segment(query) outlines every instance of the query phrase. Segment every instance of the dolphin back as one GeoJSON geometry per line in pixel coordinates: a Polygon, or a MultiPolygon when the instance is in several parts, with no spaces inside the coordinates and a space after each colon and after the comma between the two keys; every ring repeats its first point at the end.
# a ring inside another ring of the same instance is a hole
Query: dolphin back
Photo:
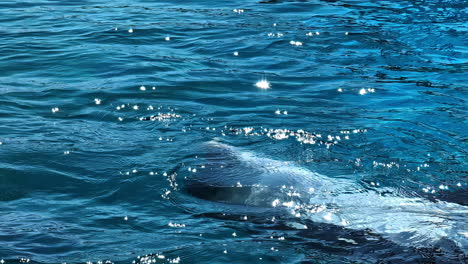
{"type": "Polygon", "coordinates": [[[467,227],[466,216],[468,211],[465,205],[441,201],[432,201],[419,197],[409,197],[401,196],[393,188],[367,189],[351,179],[334,178],[315,172],[291,162],[271,159],[247,150],[215,141],[204,143],[206,168],[198,172],[187,180],[192,194],[200,198],[222,203],[272,208],[283,208],[293,218],[305,218],[314,222],[329,224],[353,230],[369,230],[399,244],[414,247],[433,247],[449,240],[465,253],[467,249],[467,227]]]}

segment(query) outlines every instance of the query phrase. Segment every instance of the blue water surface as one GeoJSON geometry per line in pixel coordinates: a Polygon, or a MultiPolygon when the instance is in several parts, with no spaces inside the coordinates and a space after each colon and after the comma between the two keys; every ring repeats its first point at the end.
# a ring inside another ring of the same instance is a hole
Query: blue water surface
{"type": "MultiPolygon", "coordinates": [[[[289,161],[332,178],[352,179],[366,189],[392,188],[396,194],[467,205],[467,68],[468,4],[463,0],[328,1],[234,0],[230,1],[190,0],[159,1],[141,0],[90,1],[82,0],[5,0],[0,2],[0,256],[5,263],[133,263],[463,263],[467,260],[459,247],[438,245],[418,247],[401,246],[365,231],[352,231],[300,220],[309,230],[294,228],[288,218],[281,222],[266,221],[272,216],[255,212],[255,206],[246,212],[192,195],[185,190],[186,180],[204,170],[202,142],[218,140],[276,160],[289,161]],[[315,140],[305,142],[292,133],[301,130],[313,135],[315,140]],[[267,90],[255,85],[262,80],[270,86],[267,90]]],[[[468,230],[466,221],[460,223],[460,232],[468,230]]]]}

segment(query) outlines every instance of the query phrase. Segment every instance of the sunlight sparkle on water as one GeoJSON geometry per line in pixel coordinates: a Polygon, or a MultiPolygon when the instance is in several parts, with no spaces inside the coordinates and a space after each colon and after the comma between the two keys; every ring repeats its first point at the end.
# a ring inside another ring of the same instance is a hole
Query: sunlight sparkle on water
{"type": "Polygon", "coordinates": [[[269,89],[270,87],[270,83],[265,79],[259,81],[255,84],[258,88],[263,89],[269,89]]]}
{"type": "Polygon", "coordinates": [[[178,228],[186,227],[186,226],[185,224],[181,224],[170,222],[168,224],[169,227],[178,228]]]}
{"type": "Polygon", "coordinates": [[[272,204],[273,207],[277,207],[280,202],[279,199],[277,199],[273,201],[272,204]]]}
{"type": "Polygon", "coordinates": [[[298,41],[290,41],[290,44],[293,45],[298,46],[302,46],[302,42],[298,41]]]}
{"type": "Polygon", "coordinates": [[[366,89],[365,88],[361,88],[359,91],[360,96],[361,95],[364,95],[368,93],[374,93],[375,91],[375,89],[374,88],[370,88],[366,89]]]}

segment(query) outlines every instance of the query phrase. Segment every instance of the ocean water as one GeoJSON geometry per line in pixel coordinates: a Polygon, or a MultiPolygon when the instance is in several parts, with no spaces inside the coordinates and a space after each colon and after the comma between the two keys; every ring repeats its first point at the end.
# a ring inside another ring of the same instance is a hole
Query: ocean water
{"type": "MultiPolygon", "coordinates": [[[[217,185],[206,181],[196,195],[187,187],[193,178],[203,182],[209,155],[205,142],[215,141],[325,175],[331,180],[346,179],[369,191],[390,190],[392,196],[423,198],[428,205],[440,201],[467,206],[467,62],[468,5],[463,0],[380,1],[180,0],[168,1],[0,0],[0,258],[2,263],[400,263],[465,263],[467,220],[462,217],[455,220],[462,244],[455,244],[448,239],[434,244],[414,245],[399,244],[367,229],[353,230],[313,221],[305,217],[272,213],[269,198],[264,196],[262,206],[218,197],[214,194],[241,193],[243,180],[249,181],[249,171],[233,168],[236,173],[217,174],[217,185]]],[[[373,217],[379,218],[380,212],[370,211],[373,217]]],[[[303,206],[310,202],[306,199],[299,200],[303,206]]],[[[298,199],[293,193],[289,199],[298,199]]]]}

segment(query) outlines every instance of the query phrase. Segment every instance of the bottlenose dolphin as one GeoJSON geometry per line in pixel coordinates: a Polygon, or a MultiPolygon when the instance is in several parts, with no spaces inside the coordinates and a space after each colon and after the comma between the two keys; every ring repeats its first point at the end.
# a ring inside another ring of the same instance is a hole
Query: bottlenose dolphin
{"type": "Polygon", "coordinates": [[[418,248],[432,247],[442,240],[453,241],[466,255],[467,245],[467,207],[459,204],[437,200],[431,201],[421,197],[405,197],[392,188],[384,187],[376,189],[365,188],[355,180],[344,178],[332,178],[310,170],[295,163],[271,159],[252,152],[216,141],[204,143],[208,154],[204,156],[206,163],[203,168],[187,178],[185,185],[187,192],[197,197],[215,202],[237,206],[256,208],[266,211],[275,210],[288,214],[293,219],[306,219],[314,222],[340,227],[351,230],[369,230],[399,245],[418,248]]]}

